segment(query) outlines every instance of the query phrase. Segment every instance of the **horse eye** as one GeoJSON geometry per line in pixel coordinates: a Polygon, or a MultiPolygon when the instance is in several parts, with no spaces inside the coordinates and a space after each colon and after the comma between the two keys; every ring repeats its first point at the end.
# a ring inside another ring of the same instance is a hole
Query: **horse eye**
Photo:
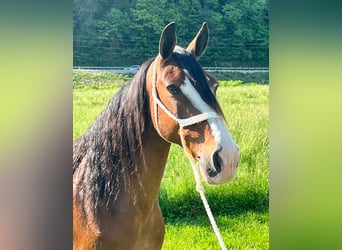
{"type": "Polygon", "coordinates": [[[181,92],[179,88],[174,85],[170,85],[166,87],[170,94],[175,95],[179,94],[181,92]]]}

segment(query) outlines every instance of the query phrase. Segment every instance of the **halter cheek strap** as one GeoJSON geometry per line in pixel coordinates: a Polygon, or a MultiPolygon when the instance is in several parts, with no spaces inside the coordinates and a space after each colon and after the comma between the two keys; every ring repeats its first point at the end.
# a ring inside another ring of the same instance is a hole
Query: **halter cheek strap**
{"type": "Polygon", "coordinates": [[[161,138],[170,143],[161,133],[158,124],[158,114],[157,112],[158,106],[171,118],[179,125],[181,130],[185,127],[205,121],[205,120],[214,119],[220,118],[217,114],[216,112],[207,112],[203,113],[187,118],[183,119],[177,118],[174,114],[170,112],[166,106],[162,103],[158,97],[157,93],[156,84],[156,66],[157,64],[155,60],[154,62],[153,70],[152,87],[152,95],[154,103],[154,117],[156,125],[156,129],[161,138]]]}

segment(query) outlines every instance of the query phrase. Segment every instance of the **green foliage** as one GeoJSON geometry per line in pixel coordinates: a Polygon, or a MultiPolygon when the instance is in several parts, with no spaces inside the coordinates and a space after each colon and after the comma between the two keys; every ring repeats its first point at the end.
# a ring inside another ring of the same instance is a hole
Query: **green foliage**
{"type": "Polygon", "coordinates": [[[202,65],[207,66],[268,66],[268,2],[264,0],[250,0],[244,1],[238,0],[226,1],[210,0],[206,1],[198,0],[184,1],[178,0],[168,1],[164,0],[160,1],[152,0],[113,1],[105,0],[98,1],[92,0],[81,1],[73,0],[74,38],[74,66],[126,66],[134,64],[140,64],[148,58],[155,56],[158,52],[158,44],[161,31],[166,24],[173,21],[177,24],[178,43],[183,46],[187,46],[205,20],[208,24],[210,31],[210,39],[207,51],[201,58],[202,65]]]}
{"type": "MultiPolygon", "coordinates": [[[[218,100],[226,117],[230,133],[240,148],[240,158],[237,176],[232,182],[217,186],[204,185],[206,190],[206,195],[228,249],[268,249],[269,217],[268,213],[269,193],[268,173],[269,121],[268,99],[269,85],[255,85],[237,84],[233,88],[222,83],[217,93],[218,100]]],[[[215,234],[212,230],[199,196],[195,189],[195,182],[191,168],[185,155],[180,147],[173,145],[170,152],[159,195],[159,199],[166,225],[166,232],[163,249],[219,249],[215,234]]],[[[118,89],[118,85],[108,85],[107,89],[85,88],[74,88],[74,128],[73,139],[77,138],[84,133],[96,117],[104,108],[108,101],[118,89]]]]}

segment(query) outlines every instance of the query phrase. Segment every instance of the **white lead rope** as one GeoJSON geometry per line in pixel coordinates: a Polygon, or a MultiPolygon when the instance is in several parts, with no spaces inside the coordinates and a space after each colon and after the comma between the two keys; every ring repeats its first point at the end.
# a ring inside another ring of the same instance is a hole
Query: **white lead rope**
{"type": "MultiPolygon", "coordinates": [[[[161,138],[162,138],[167,142],[172,143],[163,137],[159,129],[158,123],[157,106],[161,107],[165,113],[179,124],[180,128],[180,133],[181,135],[183,131],[183,127],[195,124],[207,120],[221,118],[214,112],[208,112],[193,116],[189,118],[184,119],[180,119],[170,112],[166,107],[159,99],[157,95],[156,84],[156,61],[154,61],[153,73],[152,80],[152,95],[154,102],[154,117],[156,125],[156,129],[161,138]]],[[[204,188],[201,182],[200,176],[198,172],[197,164],[193,160],[190,154],[186,150],[184,138],[180,135],[182,146],[191,164],[193,171],[196,183],[196,189],[199,193],[209,219],[213,229],[216,235],[222,250],[227,250],[221,234],[215,220],[207,200],[205,194],[204,188]]]]}
{"type": "Polygon", "coordinates": [[[197,165],[189,154],[185,149],[184,147],[185,143],[183,138],[181,137],[182,138],[181,142],[185,152],[191,164],[194,176],[196,183],[196,191],[199,192],[201,199],[209,219],[213,229],[215,233],[220,245],[222,250],[227,250],[221,234],[216,222],[209,205],[205,195],[205,191],[200,178],[199,171],[197,165]]]}
{"type": "Polygon", "coordinates": [[[202,184],[201,183],[200,177],[198,173],[198,170],[195,164],[191,164],[195,178],[196,182],[196,188],[197,192],[199,192],[202,202],[204,206],[209,219],[213,229],[215,233],[220,245],[222,250],[227,250],[221,234],[211,210],[205,195],[204,188],[202,184]]]}

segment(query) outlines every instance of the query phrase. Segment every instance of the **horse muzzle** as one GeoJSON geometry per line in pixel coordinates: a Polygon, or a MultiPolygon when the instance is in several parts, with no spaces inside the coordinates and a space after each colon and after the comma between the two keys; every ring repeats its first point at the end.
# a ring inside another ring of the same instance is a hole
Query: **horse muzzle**
{"type": "Polygon", "coordinates": [[[211,154],[201,157],[198,162],[202,176],[208,184],[219,184],[224,183],[230,181],[235,177],[237,169],[239,158],[239,150],[236,144],[229,134],[227,133],[217,145],[211,154]]]}

